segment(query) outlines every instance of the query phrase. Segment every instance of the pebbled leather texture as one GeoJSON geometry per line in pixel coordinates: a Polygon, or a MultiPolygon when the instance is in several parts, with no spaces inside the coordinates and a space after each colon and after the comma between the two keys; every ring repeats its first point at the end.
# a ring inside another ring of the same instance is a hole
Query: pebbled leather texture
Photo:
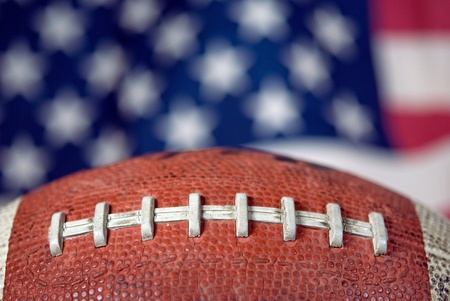
{"type": "Polygon", "coordinates": [[[153,154],[114,165],[78,173],[54,182],[24,196],[16,216],[10,241],[5,281],[4,300],[39,297],[43,300],[106,300],[110,299],[145,300],[151,298],[157,300],[379,300],[431,300],[427,261],[420,223],[413,203],[401,196],[376,185],[350,175],[316,165],[256,151],[229,149],[213,149],[203,151],[153,154]],[[92,217],[96,203],[107,202],[111,205],[111,213],[139,210],[142,196],[154,196],[157,207],[187,206],[189,193],[199,192],[203,205],[234,205],[235,194],[240,192],[248,194],[249,206],[280,207],[280,198],[286,196],[294,198],[296,210],[325,213],[326,203],[339,203],[344,217],[368,222],[368,214],[373,211],[380,212],[384,217],[389,237],[387,255],[374,257],[372,240],[345,234],[342,248],[330,248],[327,230],[298,227],[295,241],[284,242],[282,224],[249,223],[249,238],[235,238],[235,221],[202,221],[201,237],[188,238],[188,222],[157,223],[155,227],[154,239],[142,242],[139,227],[109,231],[107,247],[95,248],[92,235],[65,240],[63,255],[56,257],[50,256],[47,235],[52,213],[60,211],[67,213],[67,222],[92,217]]]}

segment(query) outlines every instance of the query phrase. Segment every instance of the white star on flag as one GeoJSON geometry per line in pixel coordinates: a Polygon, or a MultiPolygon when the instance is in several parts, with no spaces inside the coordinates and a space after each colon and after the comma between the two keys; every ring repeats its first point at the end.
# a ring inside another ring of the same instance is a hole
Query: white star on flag
{"type": "Polygon", "coordinates": [[[23,135],[18,135],[9,148],[3,148],[0,153],[0,157],[2,164],[2,171],[4,184],[8,187],[19,189],[27,189],[32,188],[41,183],[45,180],[46,174],[49,167],[49,159],[47,153],[42,149],[35,146],[30,137],[23,135]]]}
{"type": "Polygon", "coordinates": [[[179,99],[173,103],[168,114],[159,118],[157,121],[155,128],[155,133],[165,144],[165,149],[192,149],[202,147],[206,147],[214,144],[214,137],[212,134],[213,129],[217,126],[217,122],[215,114],[206,108],[197,107],[192,101],[184,99],[179,99]]]}
{"type": "Polygon", "coordinates": [[[81,66],[81,72],[85,77],[89,84],[90,89],[97,95],[103,95],[108,93],[115,88],[124,71],[127,64],[124,52],[121,47],[118,46],[109,42],[103,42],[97,48],[95,52],[84,60],[81,66]]]}
{"type": "Polygon", "coordinates": [[[198,20],[185,13],[170,17],[161,24],[156,33],[154,49],[160,59],[161,59],[165,62],[170,62],[184,58],[193,52],[197,47],[196,35],[199,33],[200,27],[198,20]]]}
{"type": "Polygon", "coordinates": [[[34,26],[36,30],[39,33],[42,45],[46,48],[52,50],[61,50],[67,53],[72,53],[82,45],[84,34],[84,19],[79,10],[76,10],[70,7],[68,3],[60,2],[46,7],[42,12],[38,13],[34,26]]]}
{"type": "Polygon", "coordinates": [[[3,95],[10,98],[16,95],[21,95],[27,98],[27,100],[31,100],[35,95],[39,93],[42,88],[42,82],[43,72],[45,69],[45,62],[39,54],[31,52],[27,45],[21,42],[18,42],[11,45],[9,49],[0,57],[0,79],[3,95]]]}
{"type": "Polygon", "coordinates": [[[290,46],[283,59],[284,63],[290,72],[290,81],[299,88],[319,94],[327,90],[331,84],[328,63],[318,48],[306,42],[300,42],[290,46]]]}
{"type": "Polygon", "coordinates": [[[156,111],[159,106],[160,100],[160,95],[162,91],[162,83],[156,76],[149,71],[137,68],[125,76],[125,78],[121,86],[119,96],[119,103],[118,101],[119,108],[124,115],[130,117],[141,117],[148,116],[156,111]]]}
{"type": "Polygon", "coordinates": [[[128,158],[131,154],[132,146],[125,133],[119,130],[115,129],[111,127],[108,127],[102,130],[98,138],[88,143],[86,147],[85,154],[90,166],[99,166],[112,163],[128,158]]]}
{"type": "Polygon", "coordinates": [[[301,129],[302,123],[300,114],[301,104],[299,100],[288,90],[280,79],[276,78],[270,78],[263,81],[260,91],[250,96],[244,104],[244,112],[254,121],[253,126],[253,132],[260,137],[272,137],[278,134],[287,135],[297,133],[301,129]]]}
{"type": "Polygon", "coordinates": [[[194,77],[200,81],[201,85],[201,90],[204,95],[211,100],[216,101],[220,101],[224,96],[228,94],[236,96],[244,90],[249,83],[249,78],[246,73],[250,66],[251,58],[249,54],[242,49],[230,47],[228,44],[222,41],[216,41],[207,46],[206,52],[203,56],[195,60],[192,66],[192,70],[194,77]]]}
{"type": "Polygon", "coordinates": [[[87,137],[88,137],[93,120],[93,108],[89,103],[79,98],[74,91],[68,90],[62,90],[50,103],[46,103],[40,111],[39,120],[45,126],[46,132],[46,138],[54,145],[60,147],[67,143],[79,144],[87,137]]]}
{"type": "Polygon", "coordinates": [[[268,38],[272,40],[278,40],[283,37],[288,33],[289,28],[286,21],[289,13],[285,5],[281,1],[265,0],[247,0],[238,2],[231,7],[230,14],[232,19],[239,23],[239,33],[246,39],[252,42],[257,42],[263,38],[268,38]]]}
{"type": "Polygon", "coordinates": [[[349,138],[355,142],[359,142],[363,140],[370,140],[373,136],[375,134],[369,110],[360,104],[354,96],[348,93],[343,93],[334,99],[332,103],[331,110],[325,114],[331,123],[335,126],[337,131],[342,135],[349,138]]]}
{"type": "Polygon", "coordinates": [[[121,8],[120,17],[119,21],[122,27],[130,31],[138,33],[143,33],[155,22],[159,15],[161,10],[160,6],[158,2],[154,0],[126,0],[121,8]]]}
{"type": "Polygon", "coordinates": [[[356,33],[356,26],[348,19],[343,16],[335,7],[327,6],[328,7],[316,9],[312,17],[309,26],[316,39],[320,42],[322,46],[335,56],[345,59],[349,59],[355,55],[356,47],[354,42],[356,33]]]}

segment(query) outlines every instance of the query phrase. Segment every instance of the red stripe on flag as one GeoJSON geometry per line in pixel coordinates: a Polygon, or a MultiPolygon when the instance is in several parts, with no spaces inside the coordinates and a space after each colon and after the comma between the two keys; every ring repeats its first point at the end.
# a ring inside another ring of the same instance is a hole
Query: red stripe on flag
{"type": "Polygon", "coordinates": [[[410,0],[406,1],[402,0],[372,0],[371,5],[373,28],[377,31],[381,31],[384,33],[390,33],[410,31],[432,31],[436,33],[440,31],[448,32],[450,29],[450,1],[444,0],[410,0]]]}
{"type": "Polygon", "coordinates": [[[437,111],[429,112],[409,112],[391,109],[389,110],[384,110],[383,115],[388,137],[393,146],[405,150],[411,149],[416,149],[445,137],[450,133],[450,111],[445,111],[441,112],[437,111]]]}
{"type": "Polygon", "coordinates": [[[450,221],[450,208],[446,208],[445,210],[444,208],[444,214],[450,221]]]}

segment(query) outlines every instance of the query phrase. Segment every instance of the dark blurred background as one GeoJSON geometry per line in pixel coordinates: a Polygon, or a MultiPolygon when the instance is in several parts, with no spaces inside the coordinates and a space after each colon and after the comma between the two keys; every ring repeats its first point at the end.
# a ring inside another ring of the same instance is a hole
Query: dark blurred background
{"type": "Polygon", "coordinates": [[[255,0],[233,1],[193,0],[187,1],[105,0],[55,1],[21,0],[14,1],[2,0],[0,7],[0,204],[42,184],[78,170],[110,163],[144,153],[173,149],[193,149],[214,146],[250,146],[315,161],[349,171],[378,182],[415,199],[442,213],[450,212],[450,3],[443,1],[307,1],[255,0]]]}

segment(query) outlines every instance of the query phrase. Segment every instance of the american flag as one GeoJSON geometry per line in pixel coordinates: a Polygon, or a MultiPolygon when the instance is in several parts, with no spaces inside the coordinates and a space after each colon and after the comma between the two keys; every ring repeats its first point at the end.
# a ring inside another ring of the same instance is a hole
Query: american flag
{"type": "Polygon", "coordinates": [[[78,170],[110,163],[140,154],[170,149],[193,149],[214,146],[235,146],[248,145],[321,161],[360,174],[412,196],[438,210],[450,209],[450,4],[444,1],[402,0],[361,1],[263,0],[224,1],[206,0],[167,1],[149,0],[80,0],[74,1],[0,0],[0,198],[5,201],[47,182],[78,170]]]}

